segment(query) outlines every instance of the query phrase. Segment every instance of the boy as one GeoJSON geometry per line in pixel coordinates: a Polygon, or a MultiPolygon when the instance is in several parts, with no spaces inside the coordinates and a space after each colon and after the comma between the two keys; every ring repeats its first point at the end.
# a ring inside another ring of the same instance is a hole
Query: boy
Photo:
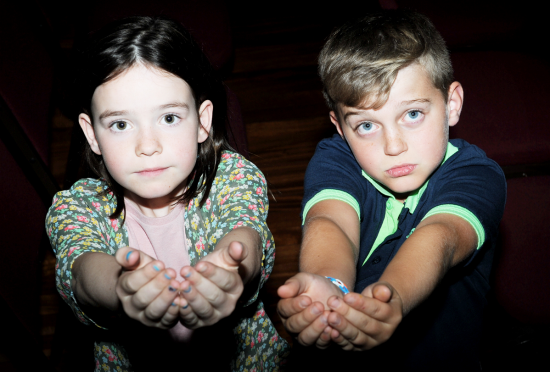
{"type": "MultiPolygon", "coordinates": [[[[495,241],[505,202],[506,185],[502,170],[478,148],[461,140],[448,141],[448,127],[458,124],[464,98],[463,87],[453,79],[449,55],[442,38],[424,16],[408,11],[387,11],[344,25],[331,35],[319,56],[319,70],[331,119],[339,134],[320,143],[306,173],[303,206],[303,238],[300,260],[300,272],[277,290],[281,298],[278,309],[286,329],[296,335],[299,343],[325,348],[331,344],[343,350],[368,350],[381,344],[368,354],[377,358],[365,358],[365,353],[344,353],[337,364],[358,362],[370,368],[375,361],[409,370],[480,370],[476,354],[495,241]]],[[[324,368],[332,360],[323,353],[319,359],[324,368]]]]}

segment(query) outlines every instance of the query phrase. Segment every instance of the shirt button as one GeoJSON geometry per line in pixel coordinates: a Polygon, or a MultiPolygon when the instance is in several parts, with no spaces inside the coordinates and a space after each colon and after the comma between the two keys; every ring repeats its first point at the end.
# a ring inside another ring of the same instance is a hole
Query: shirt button
{"type": "Polygon", "coordinates": [[[388,199],[386,205],[387,209],[390,210],[393,208],[393,204],[390,199],[388,199]]]}
{"type": "Polygon", "coordinates": [[[378,256],[373,259],[372,264],[378,264],[381,260],[382,259],[378,256]]]}

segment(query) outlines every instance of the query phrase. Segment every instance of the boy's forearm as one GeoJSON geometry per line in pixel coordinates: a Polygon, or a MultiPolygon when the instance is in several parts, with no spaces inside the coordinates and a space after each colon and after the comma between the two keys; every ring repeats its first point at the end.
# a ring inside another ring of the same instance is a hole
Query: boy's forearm
{"type": "Polygon", "coordinates": [[[357,247],[340,227],[330,219],[325,217],[320,216],[308,219],[304,228],[303,238],[300,255],[300,271],[315,274],[322,276],[330,276],[339,279],[345,283],[348,288],[352,290],[355,284],[355,265],[357,258],[357,247]]]}
{"type": "Polygon", "coordinates": [[[71,286],[78,301],[80,306],[84,307],[105,309],[109,311],[114,311],[118,310],[120,306],[120,302],[116,292],[116,284],[121,272],[121,267],[116,261],[115,257],[102,252],[91,252],[83,254],[74,261],[72,269],[72,277],[71,286]]]}
{"type": "Polygon", "coordinates": [[[380,279],[381,282],[388,282],[397,290],[403,302],[403,314],[405,315],[427,298],[450,269],[468,257],[476,248],[477,236],[470,225],[459,217],[450,215],[436,215],[422,222],[402,246],[387,267],[380,279]]]}

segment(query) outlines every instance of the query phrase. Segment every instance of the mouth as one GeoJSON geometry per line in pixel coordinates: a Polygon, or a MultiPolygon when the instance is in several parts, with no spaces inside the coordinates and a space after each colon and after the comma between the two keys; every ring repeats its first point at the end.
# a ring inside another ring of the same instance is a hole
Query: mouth
{"type": "Polygon", "coordinates": [[[413,172],[417,165],[413,164],[402,164],[404,165],[399,165],[385,171],[390,177],[394,177],[395,178],[404,176],[408,175],[413,172]]]}
{"type": "Polygon", "coordinates": [[[167,169],[167,167],[163,168],[159,168],[161,167],[157,168],[153,168],[145,169],[136,173],[142,176],[148,177],[152,177],[160,175],[161,173],[167,169]]]}

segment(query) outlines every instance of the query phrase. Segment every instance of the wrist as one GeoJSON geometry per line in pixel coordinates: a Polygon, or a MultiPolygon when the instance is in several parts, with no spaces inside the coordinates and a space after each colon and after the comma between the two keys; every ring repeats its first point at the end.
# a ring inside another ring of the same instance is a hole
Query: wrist
{"type": "Polygon", "coordinates": [[[326,276],[325,276],[329,281],[340,289],[344,295],[349,293],[350,292],[346,285],[340,280],[332,277],[326,276]]]}

